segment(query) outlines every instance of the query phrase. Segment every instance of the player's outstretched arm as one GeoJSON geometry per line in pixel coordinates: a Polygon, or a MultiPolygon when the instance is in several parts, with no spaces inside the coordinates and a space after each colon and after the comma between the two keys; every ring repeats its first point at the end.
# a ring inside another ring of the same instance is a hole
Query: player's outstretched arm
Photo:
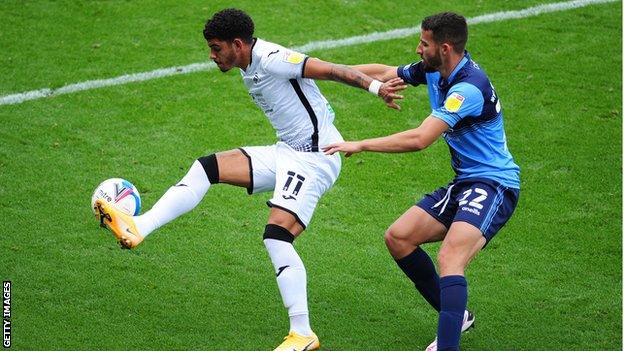
{"type": "Polygon", "coordinates": [[[394,78],[398,78],[397,71],[398,67],[394,66],[390,66],[382,64],[378,64],[366,64],[356,65],[350,66],[354,69],[382,82],[386,82],[394,78]]]}
{"type": "Polygon", "coordinates": [[[360,141],[332,143],[321,148],[325,154],[331,155],[337,152],[344,152],[346,157],[348,157],[355,153],[365,151],[391,153],[405,152],[422,150],[430,145],[443,133],[448,129],[448,125],[442,120],[433,116],[428,116],[419,127],[383,137],[362,140],[360,141]]]}
{"type": "Polygon", "coordinates": [[[407,87],[401,78],[396,77],[383,83],[361,72],[348,66],[327,62],[314,58],[309,58],[306,63],[303,74],[305,78],[324,80],[331,80],[344,83],[352,86],[367,90],[382,98],[388,107],[399,110],[400,106],[396,104],[395,100],[404,98],[398,93],[407,87]]]}

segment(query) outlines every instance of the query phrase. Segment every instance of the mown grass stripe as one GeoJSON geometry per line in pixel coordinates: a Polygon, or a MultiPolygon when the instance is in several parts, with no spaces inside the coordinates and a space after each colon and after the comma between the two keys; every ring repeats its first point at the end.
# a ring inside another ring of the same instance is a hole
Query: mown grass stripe
{"type": "MultiPolygon", "coordinates": [[[[26,101],[83,91],[98,88],[125,84],[133,82],[140,82],[170,76],[214,69],[216,66],[212,61],[181,66],[158,69],[151,71],[124,75],[112,78],[86,81],[67,85],[56,89],[46,88],[8,95],[0,97],[0,105],[18,104],[26,101]]],[[[610,3],[619,0],[577,0],[565,2],[544,4],[520,10],[496,12],[466,19],[469,24],[474,24],[494,22],[512,19],[518,19],[536,16],[542,14],[579,8],[595,4],[610,3]]],[[[328,40],[312,42],[291,49],[305,53],[317,50],[335,48],[407,37],[420,33],[420,25],[414,27],[397,29],[334,40],[328,40]]]]}

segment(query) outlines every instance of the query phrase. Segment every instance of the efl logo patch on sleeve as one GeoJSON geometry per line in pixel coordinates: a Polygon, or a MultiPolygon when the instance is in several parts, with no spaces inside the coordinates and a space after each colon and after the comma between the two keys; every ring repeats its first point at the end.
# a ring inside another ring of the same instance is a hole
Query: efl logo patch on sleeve
{"type": "Polygon", "coordinates": [[[457,93],[452,93],[451,95],[447,97],[444,107],[450,112],[456,112],[459,110],[463,103],[465,99],[465,97],[457,93]]]}
{"type": "Polygon", "coordinates": [[[304,61],[305,55],[302,54],[297,52],[287,52],[284,57],[284,61],[293,64],[298,64],[304,61]]]}

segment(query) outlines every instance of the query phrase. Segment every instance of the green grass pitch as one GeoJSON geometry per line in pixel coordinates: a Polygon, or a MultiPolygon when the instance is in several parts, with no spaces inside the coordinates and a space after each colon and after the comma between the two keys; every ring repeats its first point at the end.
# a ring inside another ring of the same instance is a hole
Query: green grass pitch
{"type": "MultiPolygon", "coordinates": [[[[122,176],[137,185],[147,209],[182,176],[196,157],[241,146],[272,144],[276,138],[268,122],[248,96],[238,73],[213,70],[0,106],[0,278],[12,281],[12,349],[22,350],[272,350],[287,332],[288,322],[261,237],[268,211],[264,203],[270,194],[247,196],[244,189],[215,185],[197,209],[151,235],[136,251],[120,251],[109,233],[99,228],[88,207],[92,190],[102,179],[122,176]]],[[[477,315],[477,328],[462,337],[463,350],[622,350],[622,4],[617,2],[530,17],[471,26],[468,50],[491,77],[503,104],[509,146],[522,171],[522,191],[519,206],[511,221],[468,268],[469,306],[477,315]]],[[[341,0],[301,1],[1,1],[0,5],[0,96],[208,60],[201,32],[205,20],[216,10],[234,5],[251,13],[259,37],[291,46],[417,25],[424,16],[450,8],[469,17],[538,5],[543,1],[363,1],[341,0]]],[[[423,350],[435,335],[437,317],[391,260],[382,239],[385,228],[417,199],[452,178],[447,147],[440,141],[420,154],[361,154],[344,160],[342,174],[334,188],[323,197],[308,231],[294,243],[308,270],[311,322],[325,350],[423,350]]],[[[416,126],[429,112],[425,87],[409,88],[400,112],[390,110],[370,94],[331,81],[318,84],[337,114],[336,124],[347,140],[379,136],[416,126]]],[[[349,64],[376,62],[401,65],[415,60],[417,36],[309,53],[322,59],[349,64]]],[[[439,246],[427,245],[425,249],[434,256],[439,246]]]]}

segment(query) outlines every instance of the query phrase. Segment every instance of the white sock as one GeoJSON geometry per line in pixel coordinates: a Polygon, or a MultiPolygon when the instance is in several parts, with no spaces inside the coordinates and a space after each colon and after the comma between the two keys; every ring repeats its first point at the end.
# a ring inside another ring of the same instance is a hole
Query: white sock
{"type": "Polygon", "coordinates": [[[307,302],[306,271],[302,261],[291,243],[279,240],[271,239],[265,239],[264,243],[276,271],[278,287],[285,307],[287,308],[290,319],[290,330],[302,335],[307,336],[312,335],[312,332],[309,321],[308,306],[307,302]]]}
{"type": "Polygon", "coordinates": [[[168,189],[165,193],[150,210],[139,216],[134,217],[135,223],[140,234],[145,237],[158,228],[196,207],[209,189],[210,183],[203,167],[200,162],[196,160],[192,165],[188,172],[179,183],[168,189]]]}

